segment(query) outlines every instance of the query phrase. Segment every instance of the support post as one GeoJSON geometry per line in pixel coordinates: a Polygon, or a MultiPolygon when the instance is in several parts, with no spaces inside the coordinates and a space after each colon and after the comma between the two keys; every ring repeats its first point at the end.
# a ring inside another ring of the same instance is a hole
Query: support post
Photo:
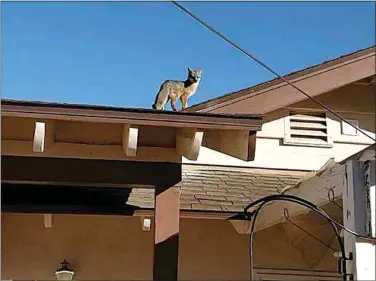
{"type": "Polygon", "coordinates": [[[153,276],[153,280],[176,281],[178,277],[179,242],[179,222],[180,200],[180,187],[172,186],[174,187],[156,187],[155,192],[155,212],[154,253],[153,276]]]}
{"type": "MultiPolygon", "coordinates": [[[[375,203],[375,160],[360,161],[356,160],[351,160],[346,163],[346,170],[344,186],[343,201],[344,226],[364,236],[375,237],[374,226],[374,206],[371,205],[375,203]]],[[[347,273],[351,274],[349,279],[354,280],[376,280],[375,267],[375,242],[357,237],[345,231],[344,232],[344,240],[346,257],[353,257],[348,263],[347,273]]]]}

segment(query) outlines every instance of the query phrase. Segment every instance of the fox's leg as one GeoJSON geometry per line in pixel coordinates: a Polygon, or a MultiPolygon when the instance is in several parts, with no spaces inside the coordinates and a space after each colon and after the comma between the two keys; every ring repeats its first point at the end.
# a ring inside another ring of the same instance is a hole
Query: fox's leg
{"type": "Polygon", "coordinates": [[[172,111],[177,111],[177,109],[175,105],[176,102],[179,98],[178,93],[177,95],[175,91],[171,91],[169,96],[171,107],[174,110],[172,111]]]}
{"type": "Polygon", "coordinates": [[[177,109],[175,105],[177,98],[176,97],[172,97],[170,101],[171,107],[173,110],[173,111],[177,111],[177,109]]]}
{"type": "Polygon", "coordinates": [[[168,94],[169,93],[167,93],[165,98],[163,98],[160,104],[161,111],[162,110],[164,110],[164,107],[168,100],[169,99],[168,94]]]}
{"type": "Polygon", "coordinates": [[[188,104],[187,103],[187,99],[188,99],[187,95],[183,94],[180,99],[181,99],[182,106],[182,110],[183,109],[187,108],[188,104]]]}

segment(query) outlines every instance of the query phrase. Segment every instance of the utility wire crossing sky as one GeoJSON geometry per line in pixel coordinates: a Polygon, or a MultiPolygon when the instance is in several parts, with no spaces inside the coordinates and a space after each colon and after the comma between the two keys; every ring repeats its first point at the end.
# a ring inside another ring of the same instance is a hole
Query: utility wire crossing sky
{"type": "Polygon", "coordinates": [[[183,6],[175,1],[171,2],[178,7],[187,14],[207,28],[214,33],[233,46],[238,50],[244,54],[251,59],[255,61],[270,72],[272,73],[295,89],[308,98],[322,107],[347,124],[360,132],[365,136],[369,138],[374,141],[376,140],[370,136],[361,129],[349,122],[324,104],[319,101],[295,85],[275,71],[270,67],[254,56],[248,52],[243,49],[238,45],[225,36],[201,19],[195,15],[183,6]]]}
{"type": "MultiPolygon", "coordinates": [[[[248,58],[168,2],[2,2],[2,94],[3,98],[150,108],[162,82],[167,79],[186,80],[188,66],[195,69],[203,67],[202,79],[196,93],[189,100],[190,105],[275,78],[275,76],[248,58]]],[[[184,2],[184,6],[203,19],[282,75],[308,67],[375,44],[375,3],[369,2],[184,2]]]]}

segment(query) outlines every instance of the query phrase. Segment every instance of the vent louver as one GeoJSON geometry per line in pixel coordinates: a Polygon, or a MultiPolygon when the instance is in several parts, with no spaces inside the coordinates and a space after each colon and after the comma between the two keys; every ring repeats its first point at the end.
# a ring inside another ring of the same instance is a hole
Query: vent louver
{"type": "Polygon", "coordinates": [[[292,113],[286,118],[285,135],[285,143],[288,144],[302,145],[315,146],[327,146],[331,144],[330,138],[328,132],[327,119],[325,113],[303,113],[292,113]]]}

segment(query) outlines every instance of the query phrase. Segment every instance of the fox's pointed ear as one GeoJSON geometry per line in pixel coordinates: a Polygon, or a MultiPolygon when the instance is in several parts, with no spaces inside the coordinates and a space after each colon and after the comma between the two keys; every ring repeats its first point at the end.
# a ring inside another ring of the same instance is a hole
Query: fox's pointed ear
{"type": "Polygon", "coordinates": [[[189,72],[193,72],[193,71],[189,66],[188,69],[189,72]]]}
{"type": "Polygon", "coordinates": [[[203,68],[201,66],[197,71],[201,73],[203,70],[203,68]]]}

